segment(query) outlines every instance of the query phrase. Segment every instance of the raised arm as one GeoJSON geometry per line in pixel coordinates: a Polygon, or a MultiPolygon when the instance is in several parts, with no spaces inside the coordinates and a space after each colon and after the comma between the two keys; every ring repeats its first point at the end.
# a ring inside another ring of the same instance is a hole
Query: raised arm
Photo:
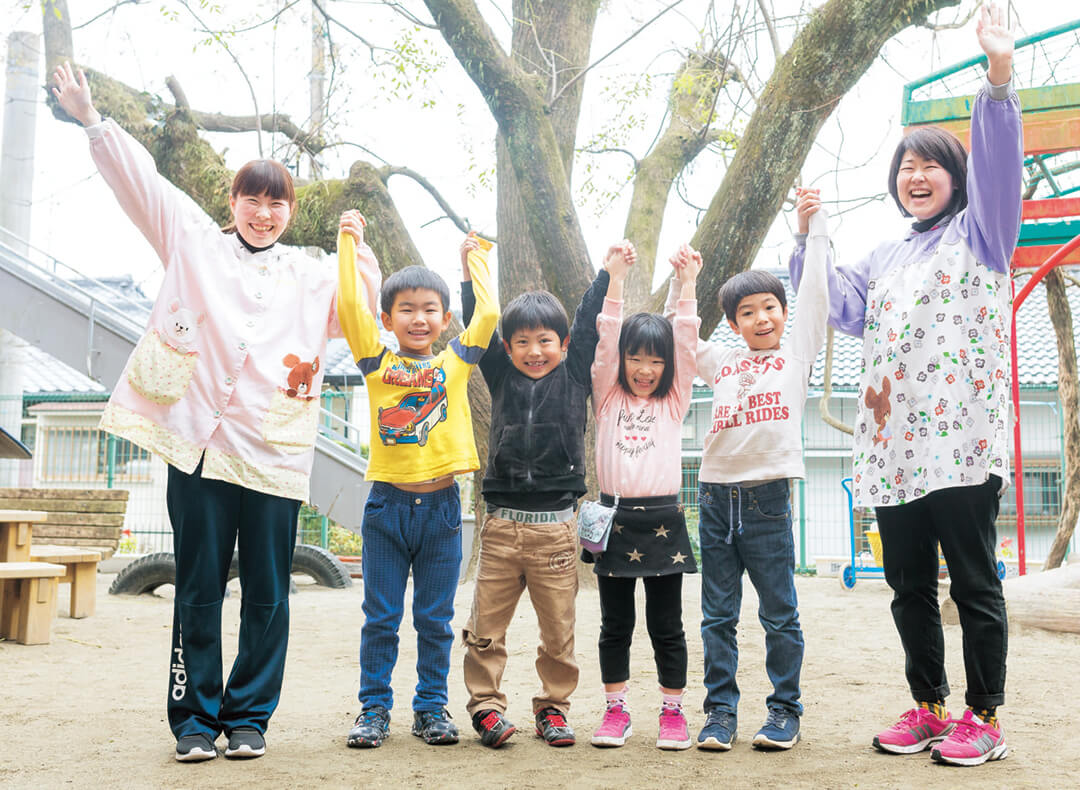
{"type": "Polygon", "coordinates": [[[983,6],[977,28],[979,42],[988,59],[987,81],[976,97],[972,110],[971,127],[971,148],[968,159],[967,178],[968,211],[960,218],[960,229],[979,261],[995,271],[1007,273],[1019,233],[1021,217],[1023,157],[1022,127],[1019,100],[1012,88],[1013,33],[1005,26],[1001,8],[983,6]]]}
{"type": "Polygon", "coordinates": [[[812,365],[825,339],[829,302],[829,294],[826,279],[826,270],[828,251],[827,215],[822,209],[809,216],[809,232],[806,239],[803,274],[798,292],[798,300],[792,328],[790,346],[795,357],[812,365]]]}
{"type": "Polygon", "coordinates": [[[602,310],[596,320],[598,340],[591,368],[591,376],[594,412],[598,414],[600,406],[613,388],[617,386],[620,362],[618,345],[622,322],[624,281],[630,268],[636,260],[636,252],[631,244],[625,242],[620,245],[612,246],[606,257],[604,267],[610,277],[602,310]]]}
{"type": "MultiPolygon", "coordinates": [[[[489,389],[506,371],[510,365],[509,358],[502,341],[496,322],[486,349],[480,359],[479,366],[489,389]]],[[[476,299],[469,262],[469,255],[475,250],[479,250],[479,239],[474,232],[470,231],[460,248],[462,267],[462,286],[461,290],[463,321],[466,325],[470,324],[476,308],[476,299]]]]}
{"type": "Polygon", "coordinates": [[[103,120],[93,105],[90,88],[82,71],[74,73],[70,65],[65,63],[57,67],[53,75],[53,92],[62,108],[86,128],[93,160],[124,211],[152,246],[164,266],[168,266],[182,239],[194,230],[205,231],[213,228],[213,221],[185,195],[158,173],[153,158],[139,143],[111,120],[103,120]]]}
{"type": "Polygon", "coordinates": [[[365,376],[378,367],[379,361],[386,350],[381,342],[377,322],[366,301],[366,275],[357,268],[357,239],[345,226],[344,217],[338,239],[338,263],[339,279],[337,299],[338,320],[343,333],[348,342],[355,361],[365,376]]]}
{"type": "Polygon", "coordinates": [[[591,387],[591,379],[590,370],[599,338],[597,332],[597,317],[602,309],[610,277],[606,269],[601,269],[594,280],[584,294],[576,311],[570,331],[570,341],[565,363],[571,377],[585,385],[591,387]]]}
{"type": "Polygon", "coordinates": [[[672,391],[676,399],[676,407],[679,418],[684,417],[689,407],[692,396],[693,382],[697,374],[697,352],[699,344],[700,319],[697,314],[696,281],[701,269],[701,255],[690,256],[686,264],[679,269],[676,274],[679,284],[679,295],[672,324],[673,328],[675,352],[675,376],[672,391]]]}
{"type": "Polygon", "coordinates": [[[498,304],[492,293],[490,272],[488,264],[488,253],[492,246],[490,241],[474,238],[467,250],[463,247],[465,283],[469,285],[471,301],[466,329],[450,344],[458,356],[468,364],[478,364],[485,353],[495,331],[499,316],[498,304]]]}
{"type": "MultiPolygon", "coordinates": [[[[824,274],[828,306],[828,324],[847,334],[862,337],[870,268],[873,253],[853,266],[835,266],[826,239],[825,248],[824,274]]],[[[796,188],[799,233],[796,237],[796,246],[789,260],[789,272],[793,288],[801,294],[801,282],[804,275],[807,251],[807,241],[811,218],[819,211],[821,205],[819,189],[796,188]]]]}

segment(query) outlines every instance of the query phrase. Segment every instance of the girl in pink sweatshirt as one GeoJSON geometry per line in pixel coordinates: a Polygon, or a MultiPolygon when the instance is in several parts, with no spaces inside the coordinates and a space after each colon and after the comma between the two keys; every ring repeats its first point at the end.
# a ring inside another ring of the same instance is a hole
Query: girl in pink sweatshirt
{"type": "Polygon", "coordinates": [[[673,325],[658,315],[639,313],[622,322],[623,281],[636,256],[632,245],[626,242],[610,251],[604,265],[611,277],[603,309],[597,320],[599,339],[592,368],[593,405],[597,422],[597,471],[602,503],[612,505],[618,496],[617,510],[606,550],[592,558],[598,579],[602,617],[599,650],[602,679],[607,700],[606,713],[591,742],[600,747],[622,746],[632,731],[626,698],[629,675],[629,651],[634,627],[636,578],[642,577],[646,596],[646,619],[663,698],[657,744],[660,749],[688,749],[691,743],[681,702],[686,683],[687,653],[682,621],[681,600],[683,574],[697,571],[678,494],[681,482],[681,426],[688,410],[696,371],[695,354],[700,321],[696,314],[695,280],[701,267],[700,255],[678,272],[682,288],[673,325]]]}

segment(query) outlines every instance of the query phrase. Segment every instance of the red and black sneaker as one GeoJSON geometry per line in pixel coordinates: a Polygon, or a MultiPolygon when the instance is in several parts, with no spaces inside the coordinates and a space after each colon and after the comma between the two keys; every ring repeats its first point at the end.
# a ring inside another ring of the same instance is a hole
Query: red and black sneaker
{"type": "Polygon", "coordinates": [[[564,714],[555,708],[546,708],[536,713],[536,733],[546,741],[548,745],[560,747],[573,745],[575,741],[575,733],[567,723],[564,714]]]}
{"type": "Polygon", "coordinates": [[[493,709],[478,711],[472,718],[474,728],[480,736],[481,744],[493,748],[497,748],[504,744],[516,731],[516,727],[505,718],[501,712],[493,709]]]}

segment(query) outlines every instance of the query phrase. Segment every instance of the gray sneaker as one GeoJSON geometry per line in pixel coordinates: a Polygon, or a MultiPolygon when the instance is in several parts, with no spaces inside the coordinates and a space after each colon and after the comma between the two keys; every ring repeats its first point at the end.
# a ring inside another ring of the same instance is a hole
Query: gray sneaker
{"type": "Polygon", "coordinates": [[[265,741],[263,735],[256,729],[249,727],[241,727],[233,730],[230,734],[228,740],[228,745],[224,754],[226,758],[237,759],[255,758],[265,754],[265,741]]]}
{"type": "Polygon", "coordinates": [[[697,741],[697,748],[705,750],[730,750],[736,739],[736,716],[729,712],[712,709],[707,712],[707,720],[699,734],[697,741]]]}
{"type": "Polygon", "coordinates": [[[213,759],[218,755],[213,741],[209,735],[202,733],[182,736],[177,740],[175,759],[181,762],[198,762],[213,759]]]}
{"type": "Polygon", "coordinates": [[[380,746],[389,735],[390,713],[384,706],[375,706],[363,711],[356,719],[353,726],[348,735],[347,746],[355,748],[374,748],[380,746]]]}

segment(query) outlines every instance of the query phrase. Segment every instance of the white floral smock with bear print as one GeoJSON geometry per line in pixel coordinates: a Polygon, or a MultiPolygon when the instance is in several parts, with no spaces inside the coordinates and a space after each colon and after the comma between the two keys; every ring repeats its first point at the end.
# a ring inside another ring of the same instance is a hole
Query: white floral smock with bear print
{"type": "MultiPolygon", "coordinates": [[[[968,207],[943,225],[882,245],[854,267],[829,266],[830,323],[841,331],[863,337],[860,397],[854,431],[853,470],[855,505],[863,507],[901,505],[943,488],[983,484],[992,473],[1008,484],[1009,347],[1010,305],[1009,263],[1020,230],[1022,142],[1019,103],[1010,85],[986,86],[975,98],[967,176],[968,207]]],[[[803,248],[798,247],[790,262],[793,282],[798,283],[803,263],[803,248]]]]}
{"type": "MultiPolygon", "coordinates": [[[[224,234],[191,200],[158,174],[149,153],[113,121],[87,127],[93,159],[125,212],[150,243],[165,267],[165,276],[144,334],[115,386],[101,421],[102,429],[133,442],[189,475],[203,458],[202,475],[273,495],[307,501],[317,425],[327,337],[342,335],[336,312],[338,274],[334,261],[314,259],[300,249],[279,244],[256,254],[246,249],[236,234],[224,234]]],[[[371,249],[362,243],[357,250],[357,261],[369,271],[377,294],[379,270],[371,249]]]]}

